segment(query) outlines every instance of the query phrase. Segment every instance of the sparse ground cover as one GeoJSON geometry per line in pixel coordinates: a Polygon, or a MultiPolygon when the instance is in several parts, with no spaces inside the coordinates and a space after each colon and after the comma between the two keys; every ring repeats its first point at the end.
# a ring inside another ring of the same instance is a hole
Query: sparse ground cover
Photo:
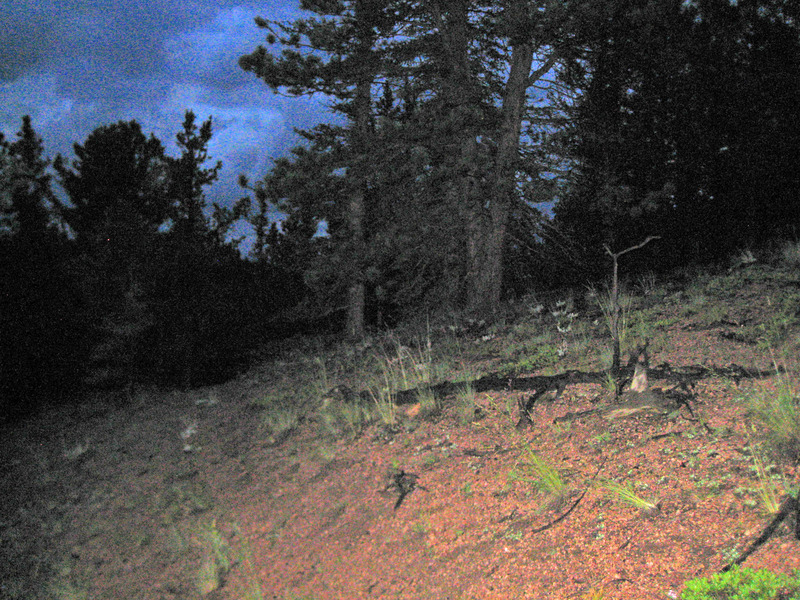
{"type": "MultiPolygon", "coordinates": [[[[275,599],[383,598],[416,599],[679,598],[688,580],[713,574],[742,555],[771,519],[784,497],[798,492],[798,322],[800,278],[793,270],[751,265],[716,276],[697,277],[680,289],[643,276],[625,292],[623,358],[647,339],[651,365],[702,366],[713,371],[693,388],[694,420],[686,409],[609,419],[600,414],[555,423],[558,417],[592,408],[612,395],[608,381],[569,383],[561,395],[537,402],[531,410],[532,427],[517,429],[518,406],[532,391],[501,388],[478,392],[472,382],[491,372],[509,379],[569,371],[599,372],[610,367],[609,336],[598,291],[581,290],[518,302],[493,326],[456,319],[410,326],[353,348],[321,340],[294,342],[278,361],[264,364],[224,386],[184,393],[141,393],[130,406],[94,404],[59,410],[3,431],[0,563],[0,598],[275,599]],[[430,391],[445,380],[464,384],[442,398],[430,391]],[[768,376],[737,376],[731,365],[768,376]],[[410,389],[400,406],[390,401],[410,389]],[[401,490],[407,496],[394,511],[401,490]]],[[[794,535],[794,519],[788,519],[742,565],[790,576],[800,565],[800,543],[794,535]]],[[[671,387],[675,382],[654,380],[654,387],[671,387]]]]}

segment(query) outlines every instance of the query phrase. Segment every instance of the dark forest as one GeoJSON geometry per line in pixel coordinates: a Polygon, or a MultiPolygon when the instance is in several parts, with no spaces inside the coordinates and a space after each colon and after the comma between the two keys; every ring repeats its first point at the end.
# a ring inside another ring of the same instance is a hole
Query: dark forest
{"type": "Polygon", "coordinates": [[[161,141],[132,121],[107,124],[74,145],[75,158],[43,156],[42,133],[26,115],[14,140],[0,139],[0,407],[10,420],[100,389],[126,399],[139,386],[186,388],[227,379],[263,354],[264,343],[313,332],[357,339],[420,314],[453,314],[490,321],[501,304],[529,293],[607,281],[610,255],[654,235],[659,238],[625,259],[628,274],[654,272],[676,277],[690,265],[722,265],[736,252],[775,250],[782,240],[797,240],[800,211],[800,41],[797,5],[778,1],[471,2],[343,1],[301,2],[316,17],[290,23],[256,20],[265,35],[264,45],[241,57],[238,65],[281,95],[324,95],[337,119],[300,133],[303,142],[258,181],[241,181],[243,198],[209,206],[204,191],[221,169],[207,153],[214,120],[199,123],[190,108],[175,129],[180,156],[167,156],[161,141]],[[230,229],[243,218],[256,229],[254,249],[245,257],[230,229]]]}

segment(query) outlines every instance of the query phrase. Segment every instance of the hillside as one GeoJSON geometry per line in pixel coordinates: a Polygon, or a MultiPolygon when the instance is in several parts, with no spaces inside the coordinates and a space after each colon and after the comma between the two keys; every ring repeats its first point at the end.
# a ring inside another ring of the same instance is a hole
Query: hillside
{"type": "MultiPolygon", "coordinates": [[[[141,392],[124,407],[98,397],[72,409],[52,407],[41,416],[2,431],[1,599],[355,599],[613,599],[678,598],[687,580],[712,574],[741,557],[772,519],[781,501],[800,484],[797,400],[800,272],[792,268],[751,265],[714,275],[698,273],[680,283],[644,277],[626,287],[623,360],[646,341],[651,388],[676,394],[683,402],[622,411],[593,410],[616,402],[608,376],[610,339],[600,296],[583,288],[509,305],[497,324],[425,319],[354,347],[320,339],[290,340],[278,360],[266,361],[225,385],[179,393],[141,392]],[[768,427],[759,415],[774,415],[778,405],[795,409],[768,427]],[[541,388],[547,377],[566,373],[560,391],[541,388]],[[520,407],[533,397],[529,424],[520,423],[520,407]]],[[[800,568],[800,546],[791,516],[742,565],[787,573],[800,568]]]]}

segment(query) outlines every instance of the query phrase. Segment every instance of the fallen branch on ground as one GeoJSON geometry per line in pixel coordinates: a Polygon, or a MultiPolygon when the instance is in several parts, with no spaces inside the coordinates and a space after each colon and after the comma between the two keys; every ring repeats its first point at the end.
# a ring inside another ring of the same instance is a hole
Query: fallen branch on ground
{"type": "Polygon", "coordinates": [[[795,513],[795,535],[796,539],[800,540],[800,500],[790,495],[787,495],[774,518],[765,528],[759,537],[753,541],[746,551],[734,561],[725,566],[721,571],[723,573],[728,571],[735,566],[740,565],[772,536],[779,526],[790,514],[795,513]]]}

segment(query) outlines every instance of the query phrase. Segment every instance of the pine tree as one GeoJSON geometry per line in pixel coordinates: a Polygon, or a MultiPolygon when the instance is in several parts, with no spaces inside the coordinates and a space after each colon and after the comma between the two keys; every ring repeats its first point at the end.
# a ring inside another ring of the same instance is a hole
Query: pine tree
{"type": "Polygon", "coordinates": [[[53,213],[54,197],[51,185],[51,178],[47,171],[50,162],[43,158],[43,142],[33,129],[30,116],[25,115],[22,120],[22,127],[18,134],[18,139],[7,146],[7,155],[11,158],[4,179],[9,205],[8,210],[11,214],[9,226],[20,242],[23,238],[32,244],[41,242],[46,233],[54,231],[53,213]]]}
{"type": "Polygon", "coordinates": [[[227,223],[223,225],[206,215],[205,188],[217,179],[222,163],[218,160],[210,169],[203,166],[209,159],[208,145],[212,137],[212,118],[207,119],[197,128],[194,113],[187,109],[181,131],[175,137],[181,156],[167,159],[169,178],[168,192],[172,202],[171,213],[172,227],[162,241],[164,252],[155,268],[161,274],[160,283],[154,292],[158,302],[157,328],[159,332],[156,371],[170,379],[176,379],[185,388],[191,387],[196,379],[195,375],[203,368],[203,353],[200,340],[209,336],[215,300],[222,292],[215,289],[212,271],[221,254],[227,223]],[[213,231],[215,226],[222,226],[223,232],[213,231]]]}
{"type": "MultiPolygon", "coordinates": [[[[290,25],[259,22],[271,31],[270,42],[281,42],[285,50],[278,59],[262,48],[240,61],[245,68],[256,71],[275,89],[285,89],[292,95],[323,92],[335,98],[333,106],[351,119],[326,151],[333,151],[347,172],[345,195],[332,201],[346,206],[339,216],[350,236],[333,244],[357,249],[342,263],[358,265],[354,277],[383,295],[388,288],[400,303],[429,295],[449,304],[463,303],[474,312],[487,313],[497,306],[502,292],[503,252],[507,244],[508,221],[512,214],[534,213],[522,184],[536,187],[541,169],[527,146],[538,142],[532,101],[527,97],[533,85],[548,86],[544,76],[571,57],[569,32],[575,11],[552,3],[540,7],[521,0],[497,2],[451,1],[381,3],[377,9],[367,2],[336,3],[336,10],[311,6],[320,13],[346,15],[346,20],[303,21],[290,25]],[[303,54],[300,50],[309,46],[332,55],[327,63],[315,52],[303,54]],[[340,45],[322,43],[336,39],[340,45]]],[[[331,129],[317,128],[314,141],[317,148],[331,129]]],[[[355,293],[347,304],[353,311],[360,305],[355,293]]]]}
{"type": "Polygon", "coordinates": [[[0,296],[0,411],[8,415],[21,415],[38,409],[44,399],[61,400],[74,391],[77,382],[75,374],[80,372],[83,355],[81,344],[82,323],[77,316],[73,281],[68,274],[70,247],[58,227],[50,176],[48,172],[49,162],[43,155],[43,142],[34,130],[30,117],[25,116],[15,141],[8,143],[0,137],[0,165],[2,172],[0,183],[0,276],[5,290],[0,296]]]}
{"type": "Polygon", "coordinates": [[[83,145],[74,144],[76,159],[69,167],[59,155],[54,165],[71,203],[59,203],[59,213],[74,234],[78,254],[72,268],[83,289],[84,318],[91,331],[93,349],[91,371],[88,382],[96,385],[103,374],[107,374],[106,385],[128,389],[137,378],[137,369],[146,354],[144,343],[145,334],[153,319],[148,286],[152,279],[152,254],[158,247],[158,231],[168,220],[170,213],[167,164],[161,142],[153,136],[146,137],[135,120],[99,127],[90,134],[83,145]]]}
{"type": "Polygon", "coordinates": [[[219,160],[210,169],[202,166],[209,158],[207,146],[212,136],[212,119],[210,118],[202,123],[199,129],[195,123],[196,116],[191,110],[187,110],[184,117],[183,128],[176,136],[176,141],[182,155],[176,159],[168,159],[170,185],[169,194],[174,202],[173,227],[180,235],[195,238],[201,237],[207,230],[208,226],[204,212],[206,205],[203,189],[217,180],[222,164],[219,160]]]}
{"type": "MultiPolygon", "coordinates": [[[[341,219],[342,260],[339,264],[345,268],[347,320],[346,329],[349,336],[356,339],[364,335],[365,290],[366,266],[363,260],[365,253],[365,226],[372,157],[369,152],[373,129],[372,91],[384,64],[382,44],[393,34],[403,2],[380,2],[376,0],[353,0],[338,2],[302,2],[302,7],[315,13],[319,17],[299,20],[292,24],[283,24],[256,19],[257,25],[268,30],[268,44],[279,42],[285,48],[278,59],[262,47],[240,59],[241,68],[256,74],[274,90],[284,90],[294,96],[321,93],[333,98],[332,109],[348,118],[349,126],[339,131],[345,138],[337,150],[346,150],[347,156],[342,162],[345,172],[341,182],[347,190],[339,199],[341,213],[333,219],[341,219]],[[314,52],[300,52],[306,48],[312,48],[314,52]]],[[[319,129],[318,133],[323,137],[332,130],[319,129]]]]}

